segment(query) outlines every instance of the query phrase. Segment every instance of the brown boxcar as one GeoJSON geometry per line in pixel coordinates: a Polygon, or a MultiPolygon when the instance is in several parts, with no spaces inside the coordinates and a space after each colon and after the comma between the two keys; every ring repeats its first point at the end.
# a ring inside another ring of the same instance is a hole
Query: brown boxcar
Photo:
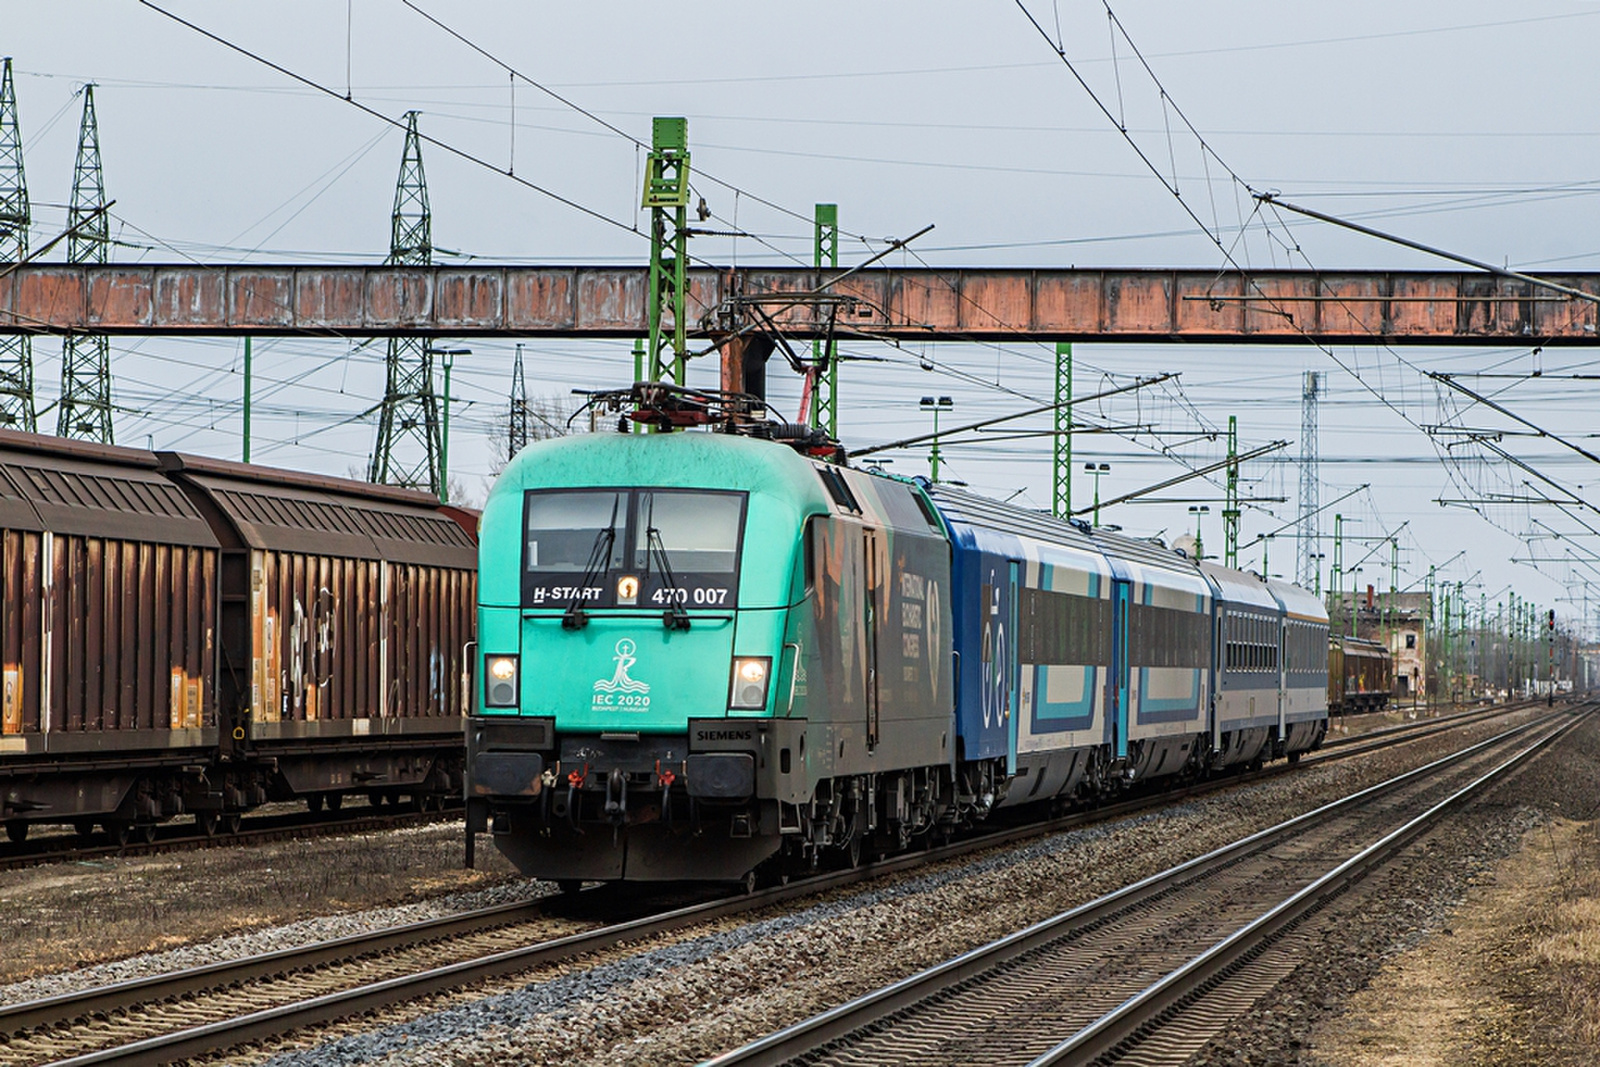
{"type": "Polygon", "coordinates": [[[0,431],[0,819],[15,840],[34,822],[71,823],[86,833],[98,822],[120,840],[187,810],[207,829],[269,799],[305,798],[314,808],[356,792],[384,802],[405,794],[430,805],[461,794],[465,648],[475,633],[476,515],[415,492],[169,453],[158,454],[0,431]]]}
{"type": "Polygon", "coordinates": [[[101,817],[122,829],[183,811],[186,797],[204,790],[204,776],[191,770],[217,742],[217,710],[214,693],[217,539],[196,508],[158,471],[155,456],[137,451],[0,432],[0,541],[4,592],[0,599],[0,813],[13,837],[21,837],[27,817],[87,823],[101,817]]]}
{"type": "Polygon", "coordinates": [[[222,550],[222,673],[219,690],[224,708],[238,709],[227,735],[238,752],[270,757],[274,768],[264,785],[274,800],[300,796],[333,799],[362,790],[381,800],[402,791],[431,798],[460,793],[462,754],[440,749],[441,739],[459,747],[467,696],[462,677],[463,652],[474,631],[477,547],[465,528],[424,493],[164,452],[162,467],[213,521],[222,550]]]}
{"type": "Polygon", "coordinates": [[[1333,633],[1330,637],[1329,660],[1329,709],[1334,715],[1382,710],[1389,702],[1392,686],[1392,653],[1379,642],[1333,633]]]}

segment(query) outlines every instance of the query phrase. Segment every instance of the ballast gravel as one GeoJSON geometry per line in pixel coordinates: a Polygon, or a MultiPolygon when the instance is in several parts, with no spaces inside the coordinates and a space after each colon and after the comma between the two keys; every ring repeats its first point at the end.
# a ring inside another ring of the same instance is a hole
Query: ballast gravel
{"type": "MultiPolygon", "coordinates": [[[[1320,766],[1173,807],[1160,813],[1105,824],[891,878],[864,890],[841,890],[811,904],[779,906],[751,918],[667,935],[597,954],[588,961],[387,1012],[325,1032],[345,1035],[322,1039],[310,1034],[262,1051],[274,1065],[545,1063],[691,1063],[799,1020],[1259,829],[1445,754],[1505,727],[1503,719],[1371,755],[1320,766]]],[[[1469,877],[1507,849],[1534,815],[1518,807],[1505,825],[1469,850],[1460,877],[1469,877]]],[[[1277,1061],[1223,1048],[1210,1051],[1216,1063],[1277,1061]]],[[[1411,929],[1425,928],[1432,897],[1418,891],[1411,929]]],[[[1294,1047],[1304,1027],[1262,1027],[1281,1036],[1274,1048],[1294,1047]]],[[[1431,875],[1422,869],[1417,883],[1428,889],[1431,875]]],[[[1290,1006],[1292,1018],[1309,1017],[1309,1011],[1290,1006]]]]}
{"type": "Polygon", "coordinates": [[[414,903],[313,918],[278,926],[268,927],[192,945],[20,981],[0,987],[0,1007],[217,962],[301,947],[314,943],[493,906],[536,899],[556,891],[553,884],[534,881],[520,881],[462,893],[450,894],[414,903]]]}

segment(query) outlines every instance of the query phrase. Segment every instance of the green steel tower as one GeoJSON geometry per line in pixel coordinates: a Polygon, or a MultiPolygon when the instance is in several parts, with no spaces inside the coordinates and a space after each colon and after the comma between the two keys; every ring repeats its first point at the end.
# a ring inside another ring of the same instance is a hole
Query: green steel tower
{"type": "MultiPolygon", "coordinates": [[[[819,339],[813,342],[813,361],[826,366],[826,373],[818,376],[812,395],[811,424],[825,429],[831,439],[838,440],[837,414],[838,404],[838,369],[836,340],[830,336],[827,340],[819,339]]],[[[838,268],[838,236],[837,205],[818,203],[814,209],[814,264],[819,273],[818,288],[822,283],[821,272],[823,268],[838,268]]]]}
{"type": "MultiPolygon", "coordinates": [[[[114,443],[112,411],[109,337],[102,335],[69,334],[63,341],[63,366],[56,435],[108,444],[114,443]]],[[[84,102],[68,222],[72,231],[66,242],[69,264],[102,264],[108,262],[109,230],[93,91],[93,83],[83,87],[84,102]]]]}
{"type": "Polygon", "coordinates": [[[1238,547],[1240,512],[1238,493],[1239,465],[1237,443],[1237,425],[1236,416],[1230,415],[1228,421],[1226,484],[1226,498],[1222,514],[1224,534],[1224,562],[1226,567],[1238,569],[1238,547]]]}
{"type": "Polygon", "coordinates": [[[656,117],[653,121],[653,148],[649,153],[641,206],[651,211],[651,245],[648,287],[648,380],[685,384],[687,353],[686,261],[687,257],[690,156],[687,146],[687,119],[679,117],[656,117]]]}
{"type": "Polygon", "coordinates": [[[1056,406],[1054,410],[1054,462],[1052,496],[1052,513],[1063,520],[1071,517],[1072,439],[1072,349],[1069,342],[1058,342],[1056,346],[1056,406]]]}
{"type": "MultiPolygon", "coordinates": [[[[0,262],[19,263],[28,256],[31,208],[27,189],[19,123],[13,83],[12,60],[7,56],[3,62],[3,75],[0,79],[0,262]]],[[[36,433],[36,418],[31,338],[26,335],[0,337],[0,428],[36,433]]]]}
{"type": "MultiPolygon", "coordinates": [[[[437,496],[441,490],[440,477],[441,434],[438,403],[432,377],[432,350],[424,339],[396,337],[388,340],[385,394],[380,406],[378,430],[368,474],[368,481],[424,490],[437,496]]],[[[432,265],[431,216],[417,125],[418,111],[406,113],[407,129],[391,220],[391,248],[387,263],[394,265],[432,265]]]]}

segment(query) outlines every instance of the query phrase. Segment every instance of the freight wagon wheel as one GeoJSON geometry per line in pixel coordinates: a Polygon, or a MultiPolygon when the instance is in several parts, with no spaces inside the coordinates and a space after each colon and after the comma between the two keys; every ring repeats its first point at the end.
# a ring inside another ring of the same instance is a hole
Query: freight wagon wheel
{"type": "Polygon", "coordinates": [[[136,833],[138,838],[142,843],[151,844],[155,842],[157,834],[157,826],[153,823],[140,824],[136,828],[136,833]]]}
{"type": "Polygon", "coordinates": [[[219,822],[219,814],[215,811],[196,812],[195,819],[196,827],[203,836],[211,837],[216,834],[219,822]]]}
{"type": "Polygon", "coordinates": [[[230,835],[239,834],[242,816],[238,813],[230,813],[222,817],[221,823],[225,832],[230,835]]]}
{"type": "Polygon", "coordinates": [[[23,820],[11,820],[6,823],[6,836],[13,843],[19,844],[26,840],[29,825],[23,820]]]}
{"type": "Polygon", "coordinates": [[[308,810],[313,816],[319,814],[323,811],[324,805],[324,797],[320,794],[311,794],[306,797],[306,802],[308,810]]]}
{"type": "Polygon", "coordinates": [[[343,794],[336,793],[327,795],[326,802],[328,810],[336,812],[341,809],[344,798],[343,794]]]}
{"type": "Polygon", "coordinates": [[[95,824],[92,819],[84,818],[73,821],[73,827],[76,834],[81,839],[90,837],[94,832],[95,824]]]}
{"type": "Polygon", "coordinates": [[[107,837],[116,845],[120,847],[128,844],[132,835],[132,822],[125,820],[117,819],[108,821],[102,824],[107,837]]]}

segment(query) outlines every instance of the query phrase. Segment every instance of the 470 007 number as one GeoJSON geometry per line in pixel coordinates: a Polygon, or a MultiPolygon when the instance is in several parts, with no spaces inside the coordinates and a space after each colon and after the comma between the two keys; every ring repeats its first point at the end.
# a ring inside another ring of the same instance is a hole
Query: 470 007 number
{"type": "Polygon", "coordinates": [[[657,604],[668,604],[712,606],[725,604],[729,590],[722,588],[696,588],[691,591],[683,588],[657,589],[651,594],[651,602],[657,604]]]}

